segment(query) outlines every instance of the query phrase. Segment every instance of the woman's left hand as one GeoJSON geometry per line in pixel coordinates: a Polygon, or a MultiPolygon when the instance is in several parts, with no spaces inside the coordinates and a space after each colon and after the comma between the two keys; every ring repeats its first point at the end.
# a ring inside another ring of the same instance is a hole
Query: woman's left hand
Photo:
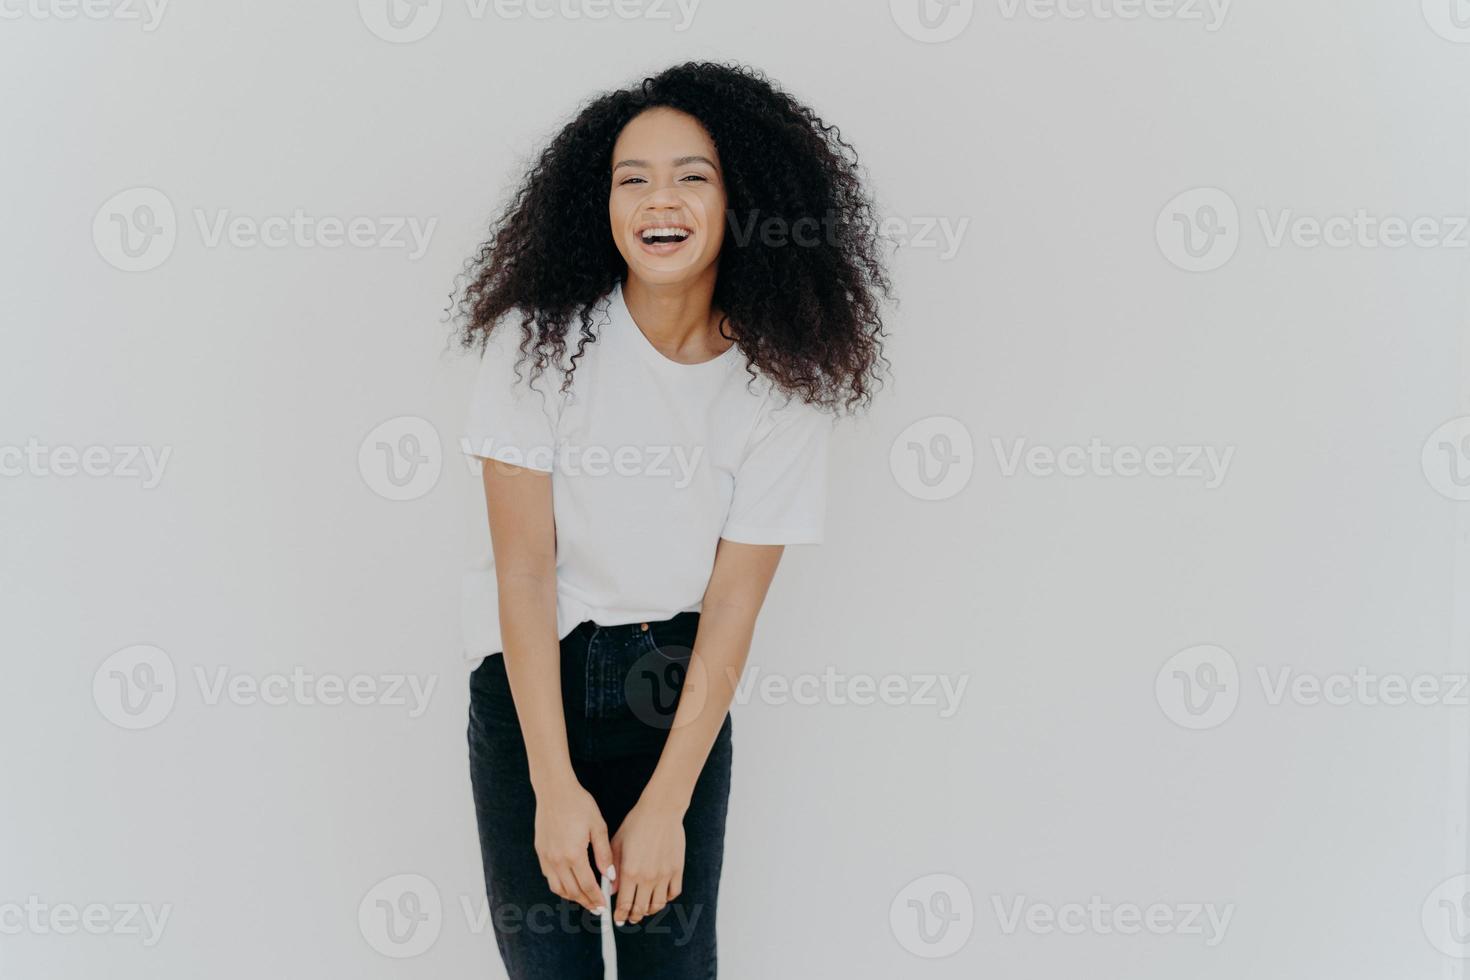
{"type": "Polygon", "coordinates": [[[612,887],[616,895],[614,924],[637,923],[647,916],[657,913],[681,893],[685,850],[685,836],[682,814],[677,808],[643,799],[628,813],[611,842],[616,872],[612,887]]]}

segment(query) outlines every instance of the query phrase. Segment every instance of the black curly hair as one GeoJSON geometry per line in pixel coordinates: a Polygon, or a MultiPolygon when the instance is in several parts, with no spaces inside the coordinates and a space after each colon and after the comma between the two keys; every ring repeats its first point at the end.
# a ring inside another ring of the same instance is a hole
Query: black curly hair
{"type": "Polygon", "coordinates": [[[609,227],[607,181],[614,144],[624,127],[642,111],[662,106],[688,113],[704,126],[719,153],[728,209],[712,304],[726,315],[722,333],[739,344],[753,381],[759,370],[778,388],[823,409],[869,403],[883,365],[880,299],[893,291],[880,255],[873,203],[861,187],[856,153],[837,130],[753,68],[690,61],[589,101],[544,149],[482,246],[466,264],[462,295],[457,290],[461,345],[481,348],[500,318],[514,309],[521,312],[521,354],[533,358],[533,377],[552,364],[564,364],[570,321],[577,316],[581,334],[561,388],[569,389],[577,360],[596,336],[591,328],[594,305],[625,277],[626,267],[609,227]],[[750,234],[771,227],[788,230],[788,236],[750,234]]]}

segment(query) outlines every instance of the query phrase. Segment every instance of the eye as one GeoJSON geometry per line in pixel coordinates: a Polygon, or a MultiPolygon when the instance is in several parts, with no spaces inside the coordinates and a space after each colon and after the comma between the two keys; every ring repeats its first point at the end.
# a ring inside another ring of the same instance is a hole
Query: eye
{"type": "Polygon", "coordinates": [[[688,174],[680,179],[684,180],[707,181],[707,178],[700,174],[688,174]]]}
{"type": "Polygon", "coordinates": [[[619,182],[619,186],[630,184],[636,182],[645,182],[642,177],[632,176],[619,182]]]}

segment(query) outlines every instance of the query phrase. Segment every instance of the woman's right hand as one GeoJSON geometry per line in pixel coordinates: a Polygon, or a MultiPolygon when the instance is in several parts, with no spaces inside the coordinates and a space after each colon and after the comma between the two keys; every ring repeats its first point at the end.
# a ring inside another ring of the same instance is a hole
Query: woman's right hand
{"type": "Polygon", "coordinates": [[[607,875],[613,860],[606,824],[594,799],[572,775],[566,780],[536,796],[535,847],[542,871],[553,893],[565,899],[579,903],[595,914],[602,914],[604,903],[600,888],[589,863],[588,848],[590,843],[598,867],[607,875]]]}

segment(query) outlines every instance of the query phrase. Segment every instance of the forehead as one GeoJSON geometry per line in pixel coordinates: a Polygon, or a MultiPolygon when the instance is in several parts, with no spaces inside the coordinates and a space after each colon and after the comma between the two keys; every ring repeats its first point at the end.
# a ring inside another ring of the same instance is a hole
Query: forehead
{"type": "Polygon", "coordinates": [[[630,121],[619,134],[614,147],[614,163],[629,157],[644,159],[653,164],[664,163],[676,158],[697,154],[718,160],[711,138],[700,122],[691,115],[671,108],[661,107],[645,111],[630,121]]]}

